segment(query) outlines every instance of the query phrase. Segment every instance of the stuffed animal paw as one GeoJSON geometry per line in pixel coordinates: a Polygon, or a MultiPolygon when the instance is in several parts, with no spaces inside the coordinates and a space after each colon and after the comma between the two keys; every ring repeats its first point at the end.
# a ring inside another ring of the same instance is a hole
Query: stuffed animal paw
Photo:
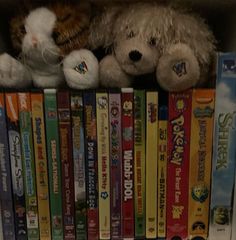
{"type": "Polygon", "coordinates": [[[125,87],[129,87],[132,83],[132,77],[124,72],[124,71],[120,66],[118,62],[114,56],[113,55],[109,55],[102,59],[102,60],[100,63],[99,73],[101,84],[102,86],[107,87],[119,87],[117,88],[125,87]]]}
{"type": "Polygon", "coordinates": [[[202,85],[209,82],[209,75],[215,54],[216,48],[216,40],[211,30],[204,22],[204,20],[192,13],[168,6],[164,6],[159,4],[154,1],[143,1],[139,3],[133,3],[127,4],[124,6],[118,3],[116,6],[106,7],[102,10],[102,14],[98,14],[91,22],[89,40],[89,44],[92,50],[103,48],[111,55],[101,60],[100,67],[100,80],[104,86],[121,86],[125,87],[132,82],[134,87],[142,82],[141,85],[150,84],[150,75],[156,75],[158,83],[166,90],[171,91],[181,91],[188,88],[202,85]]]}
{"type": "Polygon", "coordinates": [[[63,62],[63,69],[65,77],[67,83],[71,88],[80,89],[96,88],[99,84],[98,62],[96,57],[95,57],[91,51],[84,49],[80,49],[82,50],[76,50],[72,51],[67,57],[66,56],[63,62]]]}
{"type": "Polygon", "coordinates": [[[193,51],[186,44],[178,43],[170,46],[159,60],[157,67],[156,76],[157,76],[157,80],[162,88],[168,91],[181,91],[196,85],[199,81],[200,75],[200,68],[197,59],[194,55],[193,51]]]}
{"type": "Polygon", "coordinates": [[[22,88],[30,86],[32,81],[31,76],[28,70],[25,66],[15,59],[6,53],[5,53],[1,55],[0,56],[0,85],[1,87],[12,88],[22,88]]]}

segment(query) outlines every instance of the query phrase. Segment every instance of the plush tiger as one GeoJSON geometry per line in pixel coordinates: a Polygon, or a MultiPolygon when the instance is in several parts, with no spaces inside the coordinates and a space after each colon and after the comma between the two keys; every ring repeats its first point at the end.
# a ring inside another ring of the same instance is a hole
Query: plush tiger
{"type": "Polygon", "coordinates": [[[58,2],[49,4],[43,7],[38,7],[29,11],[29,13],[21,12],[11,20],[10,27],[11,38],[13,47],[19,52],[19,58],[18,60],[5,53],[0,56],[0,85],[4,87],[16,87],[14,88],[29,86],[33,82],[34,86],[39,87],[57,87],[64,84],[64,79],[70,87],[79,88],[96,87],[98,83],[98,65],[97,60],[91,52],[85,49],[87,46],[91,14],[90,5],[86,2],[71,3],[58,2]]]}

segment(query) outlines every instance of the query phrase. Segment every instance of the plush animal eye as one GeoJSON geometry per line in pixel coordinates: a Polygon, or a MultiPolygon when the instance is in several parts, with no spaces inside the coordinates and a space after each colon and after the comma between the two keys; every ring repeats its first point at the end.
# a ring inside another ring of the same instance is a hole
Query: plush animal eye
{"type": "Polygon", "coordinates": [[[60,35],[61,34],[57,31],[53,31],[52,36],[53,39],[56,43],[56,41],[60,35]]]}
{"type": "Polygon", "coordinates": [[[127,38],[133,38],[134,36],[134,32],[132,31],[130,31],[127,36],[127,38]]]}
{"type": "Polygon", "coordinates": [[[153,37],[151,37],[149,41],[149,44],[152,46],[156,46],[157,42],[157,39],[153,37]]]}

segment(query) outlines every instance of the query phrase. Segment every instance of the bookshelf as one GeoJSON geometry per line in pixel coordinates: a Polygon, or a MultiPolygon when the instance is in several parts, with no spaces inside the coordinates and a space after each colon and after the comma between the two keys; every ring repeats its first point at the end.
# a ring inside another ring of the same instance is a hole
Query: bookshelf
{"type": "MultiPolygon", "coordinates": [[[[236,51],[236,4],[235,0],[227,0],[223,1],[217,0],[210,0],[206,1],[202,0],[197,1],[191,0],[160,0],[161,3],[166,4],[170,3],[177,6],[182,6],[191,9],[198,14],[205,18],[208,23],[211,27],[218,41],[218,49],[221,51],[236,51]]],[[[7,21],[20,7],[21,3],[17,1],[12,1],[0,0],[0,53],[6,50],[10,52],[12,51],[9,38],[8,26],[7,21]]],[[[96,6],[109,4],[109,1],[101,0],[91,0],[96,6]]],[[[124,0],[116,1],[124,3],[132,1],[124,0]]],[[[37,1],[43,3],[44,1],[40,0],[42,1],[37,1]]]]}

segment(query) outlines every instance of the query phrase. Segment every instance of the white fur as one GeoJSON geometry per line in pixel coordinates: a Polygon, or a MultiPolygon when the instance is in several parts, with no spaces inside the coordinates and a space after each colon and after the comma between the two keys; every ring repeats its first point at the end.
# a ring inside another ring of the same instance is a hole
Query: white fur
{"type": "Polygon", "coordinates": [[[158,68],[158,81],[166,90],[173,90],[174,85],[176,90],[181,90],[200,83],[201,79],[207,80],[206,74],[212,61],[215,49],[215,40],[212,33],[201,18],[175,10],[170,7],[161,6],[155,3],[149,3],[135,3],[124,7],[120,6],[113,7],[106,9],[102,15],[95,18],[91,25],[89,40],[90,46],[94,49],[98,47],[111,47],[113,56],[117,59],[110,58],[112,63],[100,63],[100,72],[101,82],[105,83],[109,83],[110,79],[119,86],[126,85],[126,79],[118,78],[124,73],[117,73],[118,69],[126,74],[130,75],[130,77],[150,73],[154,73],[158,68]],[[166,78],[168,79],[174,61],[178,61],[182,58],[186,59],[187,66],[190,73],[181,78],[176,78],[173,74],[165,85],[166,78]],[[142,57],[138,61],[134,61],[129,57],[132,50],[141,53],[142,57]],[[186,48],[176,50],[176,44],[183,44],[186,48]],[[155,39],[157,44],[150,44],[151,39],[155,39]],[[115,74],[111,77],[111,69],[115,69],[115,74]],[[171,55],[169,51],[171,48],[175,49],[171,55]],[[118,62],[120,68],[116,67],[118,62]]]}
{"type": "Polygon", "coordinates": [[[32,11],[25,20],[25,24],[26,34],[23,40],[22,50],[24,63],[28,65],[32,72],[32,76],[34,85],[38,87],[54,87],[59,85],[63,83],[64,76],[58,59],[60,54],[59,49],[55,44],[51,36],[53,28],[55,24],[56,18],[55,14],[46,8],[39,8],[32,11]]]}
{"type": "Polygon", "coordinates": [[[111,87],[116,87],[120,88],[124,87],[128,87],[132,85],[132,76],[125,73],[125,71],[122,71],[122,70],[119,64],[116,59],[113,55],[108,55],[101,60],[99,70],[100,82],[102,86],[111,87]]]}
{"type": "Polygon", "coordinates": [[[35,34],[40,33],[48,36],[49,38],[55,24],[56,19],[56,15],[51,11],[44,7],[40,7],[42,8],[38,8],[32,11],[31,12],[25,20],[25,26],[27,33],[30,33],[35,34]]]}
{"type": "Polygon", "coordinates": [[[63,64],[63,70],[66,77],[66,81],[69,86],[73,88],[80,89],[94,88],[98,87],[99,83],[98,74],[98,62],[96,58],[92,53],[91,51],[84,49],[80,49],[82,50],[75,50],[73,51],[64,59],[63,64]],[[86,69],[82,72],[77,71],[73,68],[81,64],[86,64],[86,69]]]}
{"type": "Polygon", "coordinates": [[[31,83],[31,76],[29,70],[23,65],[18,61],[6,53],[5,53],[1,55],[0,56],[0,86],[2,87],[15,88],[23,88],[29,86],[31,83]]]}
{"type": "Polygon", "coordinates": [[[156,71],[157,79],[159,79],[159,83],[163,89],[170,91],[181,91],[196,85],[198,81],[200,76],[200,72],[199,65],[195,56],[194,55],[192,50],[187,45],[178,43],[180,44],[172,45],[170,46],[159,60],[159,63],[156,71]],[[181,76],[177,76],[173,69],[173,65],[178,62],[184,62],[186,65],[186,73],[181,76]]]}

